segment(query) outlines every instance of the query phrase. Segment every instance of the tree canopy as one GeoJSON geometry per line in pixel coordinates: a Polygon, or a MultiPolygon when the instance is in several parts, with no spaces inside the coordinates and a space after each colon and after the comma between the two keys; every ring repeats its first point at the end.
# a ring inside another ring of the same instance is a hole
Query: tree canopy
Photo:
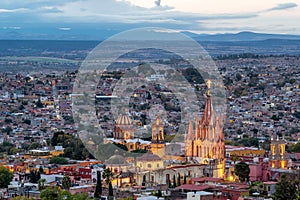
{"type": "Polygon", "coordinates": [[[249,179],[250,169],[248,164],[244,162],[239,162],[239,163],[235,165],[235,169],[234,171],[237,176],[238,176],[240,181],[243,182],[248,181],[249,179]]]}
{"type": "Polygon", "coordinates": [[[69,162],[65,159],[65,158],[57,156],[55,156],[51,158],[50,161],[51,164],[63,164],[61,165],[66,164],[69,162]]]}
{"type": "Polygon", "coordinates": [[[81,140],[79,138],[75,138],[74,135],[63,133],[65,132],[55,132],[51,140],[51,145],[53,146],[62,145],[64,148],[64,152],[63,156],[69,158],[79,160],[83,160],[87,158],[93,158],[93,157],[85,147],[81,140]]]}
{"type": "Polygon", "coordinates": [[[61,189],[55,186],[53,187],[48,187],[45,189],[41,191],[41,195],[40,196],[42,200],[86,200],[91,199],[84,193],[82,193],[71,195],[69,191],[65,190],[61,190],[61,189]]]}
{"type": "Polygon", "coordinates": [[[300,142],[299,142],[295,144],[291,147],[291,151],[296,153],[300,153],[300,142]]]}
{"type": "Polygon", "coordinates": [[[103,176],[104,179],[106,184],[109,184],[111,181],[113,177],[113,174],[109,168],[106,168],[103,172],[102,178],[103,176]]]}
{"type": "Polygon", "coordinates": [[[32,183],[38,183],[39,179],[40,181],[41,176],[39,171],[33,170],[31,172],[30,170],[30,175],[29,176],[31,184],[32,183]]]}
{"type": "Polygon", "coordinates": [[[69,190],[72,185],[71,180],[69,176],[64,176],[62,180],[62,188],[66,190],[69,190]]]}
{"type": "Polygon", "coordinates": [[[299,200],[300,198],[300,193],[299,189],[300,185],[300,178],[299,173],[297,174],[283,174],[281,177],[279,182],[277,183],[275,188],[276,190],[274,194],[274,199],[277,200],[288,200],[286,199],[293,200],[299,200]]]}
{"type": "Polygon", "coordinates": [[[94,195],[95,198],[99,198],[102,194],[102,185],[101,172],[99,171],[97,171],[97,181],[95,190],[94,195]]]}
{"type": "Polygon", "coordinates": [[[8,169],[3,166],[0,166],[0,188],[7,188],[7,187],[9,184],[13,179],[13,173],[11,173],[8,169]]]}

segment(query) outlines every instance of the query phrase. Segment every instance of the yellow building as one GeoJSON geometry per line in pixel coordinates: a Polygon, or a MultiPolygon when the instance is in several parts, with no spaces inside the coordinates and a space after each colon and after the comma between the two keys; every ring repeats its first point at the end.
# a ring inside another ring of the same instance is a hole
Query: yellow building
{"type": "Polygon", "coordinates": [[[144,154],[136,159],[136,166],[142,171],[149,171],[165,168],[163,160],[157,155],[153,154],[152,152],[148,151],[148,152],[144,154]]]}
{"type": "Polygon", "coordinates": [[[152,153],[158,155],[159,157],[163,157],[165,154],[165,150],[166,144],[164,138],[164,124],[161,120],[159,116],[157,114],[155,122],[152,125],[152,134],[151,149],[152,153]]]}

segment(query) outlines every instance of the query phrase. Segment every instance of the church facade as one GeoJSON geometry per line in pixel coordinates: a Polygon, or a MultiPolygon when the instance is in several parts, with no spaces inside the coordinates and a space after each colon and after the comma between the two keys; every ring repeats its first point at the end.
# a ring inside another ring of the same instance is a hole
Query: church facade
{"type": "Polygon", "coordinates": [[[223,122],[223,118],[221,114],[216,114],[213,106],[211,93],[210,88],[211,82],[207,81],[208,89],[206,93],[206,100],[204,112],[202,118],[197,118],[193,121],[192,119],[189,123],[188,132],[185,138],[185,153],[186,159],[190,162],[196,162],[201,164],[205,164],[209,166],[210,170],[209,174],[205,175],[220,178],[224,178],[225,164],[225,146],[224,141],[223,122]]]}

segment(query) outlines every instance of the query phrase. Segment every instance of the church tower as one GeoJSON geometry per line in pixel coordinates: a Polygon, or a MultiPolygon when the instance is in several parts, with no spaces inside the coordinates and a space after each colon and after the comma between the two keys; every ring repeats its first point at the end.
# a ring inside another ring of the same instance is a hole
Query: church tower
{"type": "Polygon", "coordinates": [[[211,80],[207,80],[207,86],[206,99],[205,106],[202,118],[200,120],[196,119],[194,124],[191,120],[188,129],[188,134],[185,139],[186,155],[188,160],[193,160],[193,162],[196,162],[209,165],[209,170],[208,175],[213,177],[224,178],[225,162],[225,148],[224,141],[223,122],[223,118],[221,114],[216,113],[213,107],[211,91],[211,87],[212,83],[211,80]],[[192,125],[195,124],[195,127],[192,125]]]}
{"type": "Polygon", "coordinates": [[[161,157],[163,157],[165,154],[165,145],[166,147],[164,136],[164,124],[161,120],[159,116],[157,114],[155,122],[152,125],[152,134],[151,149],[152,153],[157,155],[161,157]]]}
{"type": "Polygon", "coordinates": [[[271,138],[270,151],[270,157],[271,167],[274,168],[286,168],[285,151],[285,144],[284,140],[280,140],[278,136],[277,135],[277,139],[275,141],[273,137],[271,138]]]}

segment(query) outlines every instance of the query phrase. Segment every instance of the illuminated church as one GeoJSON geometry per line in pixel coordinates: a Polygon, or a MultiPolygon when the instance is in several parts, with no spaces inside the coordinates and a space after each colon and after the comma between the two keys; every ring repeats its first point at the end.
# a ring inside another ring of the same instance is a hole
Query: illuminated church
{"type": "Polygon", "coordinates": [[[220,178],[224,178],[225,162],[225,151],[224,138],[223,125],[222,121],[223,119],[221,115],[215,113],[213,106],[211,92],[211,80],[207,81],[208,89],[206,93],[206,100],[204,113],[201,119],[196,118],[193,122],[192,119],[189,123],[188,132],[185,138],[185,156],[189,162],[195,162],[203,164],[208,164],[211,168],[211,173],[206,175],[220,178]]]}
{"type": "MultiPolygon", "coordinates": [[[[164,128],[165,124],[157,114],[156,119],[152,124],[152,141],[145,141],[134,136],[134,124],[128,115],[124,113],[117,119],[114,131],[114,138],[107,139],[108,142],[113,142],[127,146],[128,151],[140,150],[144,150],[148,151],[147,155],[155,156],[163,160],[175,160],[186,163],[187,166],[193,165],[194,166],[201,166],[206,168],[202,175],[217,178],[224,178],[225,164],[225,151],[223,127],[223,119],[222,115],[216,113],[213,107],[211,91],[211,81],[207,81],[208,88],[206,95],[206,101],[203,115],[200,119],[198,118],[189,122],[188,133],[185,135],[183,147],[184,151],[181,151],[181,145],[174,143],[165,143],[164,128]],[[186,160],[181,156],[185,156],[186,160]]],[[[153,168],[154,171],[157,168],[153,168]]]]}
{"type": "Polygon", "coordinates": [[[279,139],[278,135],[276,140],[275,140],[272,135],[271,139],[270,150],[270,159],[271,167],[274,168],[281,168],[283,169],[287,167],[287,162],[285,156],[285,141],[280,139],[279,139]]]}
{"type": "Polygon", "coordinates": [[[126,140],[129,139],[134,139],[134,125],[131,119],[124,113],[116,120],[116,123],[114,131],[114,139],[126,140]]]}

